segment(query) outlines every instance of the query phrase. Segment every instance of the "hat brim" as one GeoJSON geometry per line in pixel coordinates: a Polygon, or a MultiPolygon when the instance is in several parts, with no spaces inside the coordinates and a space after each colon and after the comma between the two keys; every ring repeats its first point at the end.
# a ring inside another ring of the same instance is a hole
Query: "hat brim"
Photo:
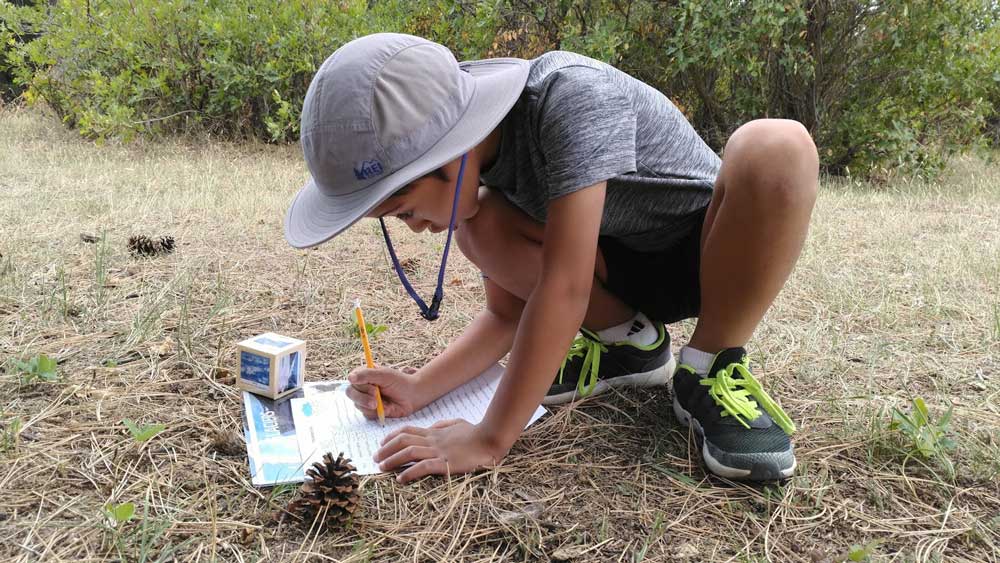
{"type": "Polygon", "coordinates": [[[400,188],[466,153],[489,135],[503,119],[522,93],[528,75],[529,63],[524,59],[504,58],[465,62],[460,65],[475,78],[475,89],[466,110],[449,132],[421,156],[365,189],[345,195],[327,195],[320,191],[312,179],[300,190],[291,203],[285,218],[285,236],[290,245],[296,248],[305,248],[318,245],[336,236],[365,216],[400,188]]]}

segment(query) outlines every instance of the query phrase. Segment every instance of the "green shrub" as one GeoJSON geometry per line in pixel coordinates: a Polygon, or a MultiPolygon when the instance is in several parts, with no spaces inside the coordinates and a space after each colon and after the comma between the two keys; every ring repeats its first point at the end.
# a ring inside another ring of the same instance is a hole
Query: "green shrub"
{"type": "MultiPolygon", "coordinates": [[[[199,0],[59,0],[42,19],[36,9],[29,18],[44,34],[32,42],[13,42],[5,59],[21,82],[30,86],[26,98],[46,101],[67,123],[89,137],[130,139],[136,135],[197,130],[225,138],[256,138],[279,142],[296,140],[302,99],[315,70],[332,51],[351,38],[378,31],[414,32],[449,46],[460,59],[510,55],[530,58],[550,49],[573,50],[612,63],[671,96],[713,148],[720,151],[733,129],[758,117],[784,117],[802,121],[817,141],[823,166],[828,172],[878,176],[898,171],[934,173],[948,154],[978,141],[983,131],[1000,131],[1000,67],[996,24],[1000,6],[991,0],[883,2],[875,0],[770,0],[726,2],[691,0],[199,0]]],[[[12,39],[11,27],[0,26],[0,38],[12,39]]],[[[4,7],[0,14],[13,22],[12,8],[4,7]]]]}
{"type": "MultiPolygon", "coordinates": [[[[996,147],[1000,147],[1000,25],[995,25],[984,30],[978,43],[978,49],[981,49],[980,54],[986,61],[986,85],[987,89],[986,100],[988,108],[985,120],[985,135],[987,142],[996,147]]],[[[1000,19],[1000,4],[996,4],[994,20],[1000,19]]]]}
{"type": "Polygon", "coordinates": [[[9,101],[20,95],[24,91],[23,81],[30,78],[31,68],[22,65],[18,55],[25,44],[38,37],[45,14],[43,0],[14,0],[9,2],[0,2],[0,100],[9,101]]]}
{"type": "Polygon", "coordinates": [[[489,9],[443,2],[371,2],[360,0],[333,2],[325,0],[209,0],[202,2],[171,0],[63,0],[53,7],[44,36],[19,50],[22,64],[38,69],[30,80],[29,99],[46,101],[68,125],[88,136],[130,139],[137,134],[198,130],[229,138],[253,137],[275,141],[290,141],[298,138],[299,112],[308,84],[321,63],[339,46],[355,37],[378,31],[406,31],[408,20],[426,35],[458,48],[459,53],[477,54],[476,45],[491,33],[489,24],[471,22],[480,12],[489,16],[489,9]]]}
{"type": "Polygon", "coordinates": [[[293,138],[292,124],[297,118],[297,105],[281,101],[301,99],[313,73],[332,48],[365,30],[357,28],[357,2],[330,9],[327,1],[284,2],[279,0],[210,0],[202,3],[179,0],[106,0],[102,1],[64,0],[54,7],[45,35],[25,48],[26,60],[40,69],[32,79],[28,98],[45,100],[67,123],[85,135],[100,138],[114,136],[129,139],[137,133],[186,130],[194,127],[227,137],[293,138]]]}
{"type": "Polygon", "coordinates": [[[815,137],[824,167],[828,172],[870,175],[900,169],[919,172],[936,172],[948,152],[977,141],[990,108],[983,98],[999,67],[990,67],[988,52],[995,52],[997,44],[982,32],[996,29],[997,7],[989,0],[883,2],[872,0],[763,0],[751,2],[704,2],[700,0],[544,0],[537,2],[510,0],[505,25],[520,35],[544,38],[543,44],[517,54],[532,56],[552,47],[578,51],[614,64],[671,96],[713,148],[721,150],[728,136],[742,123],[758,117],[782,117],[800,120],[815,137]]]}

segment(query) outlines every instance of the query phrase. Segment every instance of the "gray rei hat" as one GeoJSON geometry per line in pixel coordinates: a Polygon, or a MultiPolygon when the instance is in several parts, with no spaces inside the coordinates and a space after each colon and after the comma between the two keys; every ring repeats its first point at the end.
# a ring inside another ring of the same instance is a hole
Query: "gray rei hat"
{"type": "Polygon", "coordinates": [[[345,230],[405,185],[457,158],[476,146],[500,123],[523,91],[529,68],[527,60],[511,58],[478,60],[459,64],[446,47],[421,38],[403,34],[381,33],[361,37],[342,46],[323,63],[308,88],[301,114],[301,145],[312,179],[297,193],[285,217],[285,237],[294,248],[315,247],[345,230]]]}

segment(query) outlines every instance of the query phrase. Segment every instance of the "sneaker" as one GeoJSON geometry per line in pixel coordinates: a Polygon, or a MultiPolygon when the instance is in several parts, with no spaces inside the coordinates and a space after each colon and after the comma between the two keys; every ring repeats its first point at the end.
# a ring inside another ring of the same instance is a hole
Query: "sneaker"
{"type": "Polygon", "coordinates": [[[684,425],[692,426],[702,447],[702,456],[709,470],[716,475],[731,479],[759,481],[780,480],[791,476],[796,466],[790,435],[795,431],[795,426],[778,404],[768,396],[751,373],[745,350],[741,348],[729,348],[717,354],[707,377],[701,377],[689,366],[682,364],[673,375],[673,406],[676,418],[684,425]]]}
{"type": "Polygon", "coordinates": [[[581,335],[575,339],[554,381],[542,403],[546,405],[561,404],[599,394],[611,388],[628,386],[641,387],[666,384],[676,364],[670,348],[670,339],[664,324],[654,320],[658,333],[657,341],[647,346],[641,346],[627,340],[613,343],[603,343],[595,333],[581,328],[581,335]]]}

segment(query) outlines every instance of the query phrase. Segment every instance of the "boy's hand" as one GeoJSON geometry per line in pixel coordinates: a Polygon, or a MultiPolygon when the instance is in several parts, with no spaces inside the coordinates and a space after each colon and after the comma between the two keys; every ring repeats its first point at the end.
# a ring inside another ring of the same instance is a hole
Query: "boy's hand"
{"type": "Polygon", "coordinates": [[[366,418],[377,419],[375,392],[372,385],[379,385],[386,418],[398,418],[407,416],[426,405],[421,402],[418,386],[414,376],[416,370],[408,367],[402,370],[386,367],[358,368],[349,374],[348,379],[351,384],[347,390],[347,395],[366,418]]]}
{"type": "Polygon", "coordinates": [[[437,422],[429,428],[423,428],[408,426],[393,432],[384,439],[381,447],[374,457],[383,471],[391,471],[408,463],[415,463],[396,477],[399,482],[406,483],[428,475],[462,474],[492,467],[506,455],[498,452],[482,437],[478,427],[460,419],[437,422]]]}

